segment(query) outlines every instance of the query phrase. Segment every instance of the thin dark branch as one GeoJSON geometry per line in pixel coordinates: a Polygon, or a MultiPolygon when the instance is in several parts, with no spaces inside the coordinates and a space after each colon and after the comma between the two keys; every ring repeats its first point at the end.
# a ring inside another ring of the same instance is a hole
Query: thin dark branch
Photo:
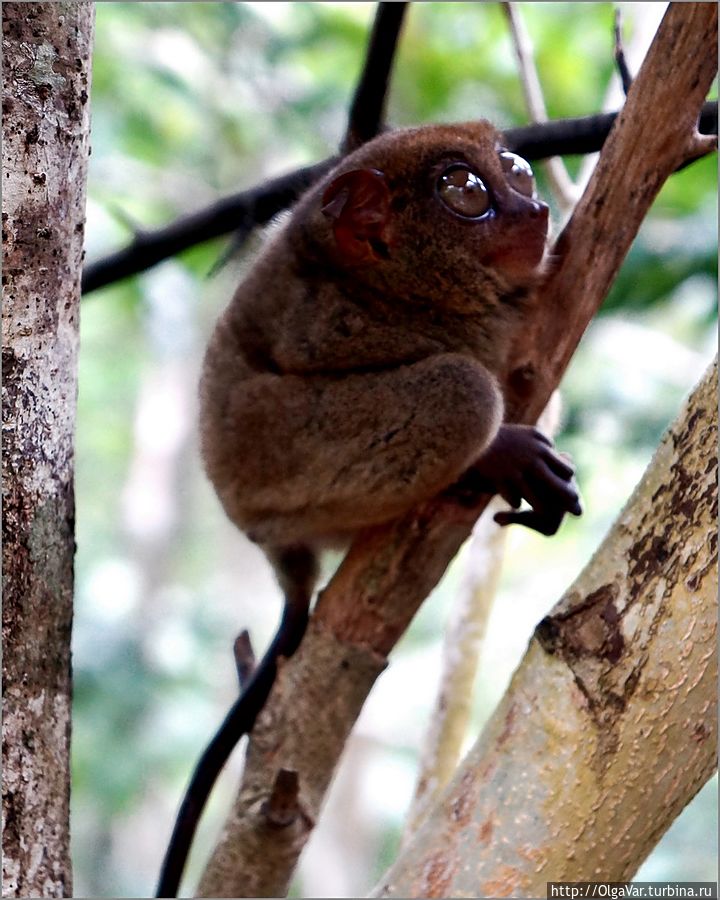
{"type": "MultiPolygon", "coordinates": [[[[542,159],[555,155],[583,155],[601,150],[618,113],[605,113],[590,116],[558,120],[506,130],[504,134],[508,147],[530,161],[542,159]]],[[[718,134],[718,101],[708,101],[703,106],[699,124],[699,131],[704,134],[718,134]]]]}
{"type": "Polygon", "coordinates": [[[180,218],[163,228],[138,234],[131,244],[116,252],[87,265],[83,271],[82,290],[84,294],[128,276],[144,271],[159,262],[207,240],[235,231],[246,237],[256,225],[267,223],[279,212],[293,203],[301,193],[338,162],[335,156],[314,165],[304,167],[242,192],[231,195],[204,209],[180,218]]]}
{"type": "Polygon", "coordinates": [[[377,9],[363,68],[350,108],[347,130],[341,146],[342,151],[347,153],[374,137],[382,130],[386,98],[398,40],[407,6],[406,2],[379,2],[377,9]]]}
{"type": "Polygon", "coordinates": [[[614,22],[614,57],[617,65],[625,97],[627,95],[633,80],[625,55],[622,37],[622,13],[620,8],[616,8],[614,22]]]}
{"type": "Polygon", "coordinates": [[[509,129],[503,133],[507,147],[530,161],[540,160],[551,156],[582,155],[599,151],[602,147],[618,113],[604,113],[590,116],[557,120],[509,129]]]}
{"type": "MultiPolygon", "coordinates": [[[[101,287],[142,271],[203,241],[234,231],[234,250],[240,248],[256,225],[264,224],[295,201],[302,192],[332,167],[338,158],[333,157],[315,165],[305,167],[243,192],[226,197],[206,209],[179,219],[164,228],[146,232],[138,230],[132,243],[125,248],[86,266],[82,277],[82,293],[86,294],[101,287]]],[[[347,130],[343,143],[344,153],[377,135],[382,126],[387,91],[396,48],[407,4],[403,2],[382,3],[378,5],[362,71],[351,106],[347,130]]]]}
{"type": "MultiPolygon", "coordinates": [[[[161,261],[202,242],[235,231],[238,235],[237,242],[242,244],[242,236],[247,237],[255,225],[264,224],[295,201],[299,195],[333,167],[340,157],[331,157],[319,163],[293,171],[243,192],[231,195],[205,209],[178,219],[164,228],[142,233],[127,247],[87,265],[83,274],[82,289],[84,294],[147,269],[161,261]]],[[[561,120],[506,130],[505,137],[506,146],[530,160],[542,159],[555,155],[586,154],[600,150],[616,117],[616,112],[592,116],[561,120]]],[[[699,130],[706,134],[718,134],[718,112],[717,101],[704,103],[699,130]]]]}

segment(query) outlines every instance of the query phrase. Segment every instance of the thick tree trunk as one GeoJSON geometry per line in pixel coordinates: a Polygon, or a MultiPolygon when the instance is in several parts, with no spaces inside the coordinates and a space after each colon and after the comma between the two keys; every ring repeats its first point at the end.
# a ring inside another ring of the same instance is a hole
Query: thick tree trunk
{"type": "Polygon", "coordinates": [[[74,534],[73,458],[79,306],[89,132],[88,105],[93,8],[89,3],[4,3],[3,8],[3,353],[3,685],[5,698],[3,728],[3,896],[72,896],[69,848],[69,750],[71,690],[70,641],[72,610],[74,534]]]}
{"type": "Polygon", "coordinates": [[[547,881],[623,881],[629,879],[678,814],[713,773],[717,763],[717,425],[716,406],[717,366],[712,367],[663,441],[645,475],[599,550],[550,615],[540,624],[502,702],[435,809],[383,881],[377,897],[545,897],[547,881]]]}

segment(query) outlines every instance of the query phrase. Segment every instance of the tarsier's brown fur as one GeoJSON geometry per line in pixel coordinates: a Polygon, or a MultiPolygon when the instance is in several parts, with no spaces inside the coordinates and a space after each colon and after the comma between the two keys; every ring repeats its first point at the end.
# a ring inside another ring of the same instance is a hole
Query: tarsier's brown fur
{"type": "Polygon", "coordinates": [[[202,451],[207,471],[230,518],[257,541],[271,547],[322,540],[394,518],[453,482],[484,451],[502,422],[502,396],[493,375],[504,366],[510,326],[530,299],[526,290],[536,278],[538,253],[531,268],[509,263],[505,272],[492,262],[527,243],[544,244],[546,217],[528,217],[528,200],[514,197],[497,158],[498,133],[488,123],[436,126],[382,136],[357,150],[300,201],[291,220],[265,249],[220,320],[207,350],[201,388],[202,451]],[[388,257],[346,267],[336,262],[332,224],[321,211],[323,192],[341,172],[369,166],[384,173],[391,196],[388,257]],[[442,209],[431,189],[444,164],[463,159],[481,172],[497,201],[512,207],[505,222],[469,223],[442,209]]]}
{"type": "Polygon", "coordinates": [[[271,687],[277,654],[291,655],[301,637],[316,576],[316,553],[324,544],[347,544],[357,530],[392,520],[456,482],[464,473],[475,474],[478,489],[502,494],[516,508],[526,498],[534,510],[499,515],[552,534],[566,511],[580,513],[570,467],[533,428],[503,425],[503,398],[497,377],[505,368],[511,331],[532,301],[546,242],[548,207],[512,186],[499,158],[501,136],[487,121],[390,132],[360,147],[302,197],[286,224],[269,241],[218,322],[207,349],[201,383],[200,435],[205,468],[230,519],[265,549],[286,595],[285,621],[256,676],[228,716],[195,772],[168,854],[161,893],[175,886],[195,823],[214,778],[241,734],[250,729],[271,687]],[[452,163],[464,163],[482,179],[493,204],[489,215],[472,218],[457,215],[439,200],[436,188],[439,177],[452,163]]]}

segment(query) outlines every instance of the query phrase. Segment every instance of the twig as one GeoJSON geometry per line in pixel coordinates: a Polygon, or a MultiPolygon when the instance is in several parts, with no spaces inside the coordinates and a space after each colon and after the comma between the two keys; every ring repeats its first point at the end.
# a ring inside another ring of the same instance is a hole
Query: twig
{"type": "Polygon", "coordinates": [[[341,146],[342,152],[347,153],[374,137],[382,130],[387,92],[397,44],[407,7],[406,2],[379,2],[362,72],[351,104],[346,133],[341,146]]]}
{"type": "MultiPolygon", "coordinates": [[[[623,54],[627,60],[634,60],[636,70],[640,67],[660,23],[663,12],[663,4],[655,4],[651,7],[647,6],[642,12],[636,11],[631,17],[633,26],[631,39],[623,50],[623,54]]],[[[607,84],[602,103],[601,110],[608,113],[622,104],[628,93],[623,90],[622,81],[618,71],[618,77],[612,76],[607,84]]],[[[583,159],[575,178],[576,184],[580,190],[584,190],[597,163],[597,153],[590,153],[583,159]]],[[[613,48],[617,46],[613,36],[613,48]]]]}
{"type": "Polygon", "coordinates": [[[237,637],[233,645],[233,650],[239,684],[242,691],[252,677],[255,670],[256,659],[248,630],[243,630],[237,637]]]}
{"type": "MultiPolygon", "coordinates": [[[[145,232],[125,248],[88,264],[83,273],[82,289],[84,294],[141,272],[166,259],[200,243],[240,229],[247,237],[255,225],[264,224],[295,201],[300,194],[331,169],[340,157],[331,157],[314,165],[301,168],[239,193],[231,195],[206,208],[176,220],[164,228],[145,232]]],[[[504,134],[506,146],[531,161],[554,155],[573,155],[591,153],[601,148],[615,120],[617,112],[553,121],[544,124],[508,129],[504,134]]],[[[700,132],[718,134],[717,100],[704,104],[700,122],[700,132]]]]}
{"type": "Polygon", "coordinates": [[[137,241],[141,239],[146,230],[130,213],[114,201],[109,201],[106,205],[107,212],[126,229],[133,234],[133,239],[137,241]]]}
{"type": "MultiPolygon", "coordinates": [[[[541,85],[535,62],[531,39],[516,3],[512,2],[503,2],[502,7],[507,17],[526,103],[531,119],[536,123],[545,123],[548,118],[541,85]]],[[[563,214],[569,213],[580,195],[570,176],[561,158],[553,155],[543,164],[550,187],[563,214]]]]}
{"type": "Polygon", "coordinates": [[[633,79],[628,66],[624,50],[622,35],[622,11],[618,6],[615,10],[614,23],[614,56],[621,80],[624,93],[627,97],[633,79]]]}

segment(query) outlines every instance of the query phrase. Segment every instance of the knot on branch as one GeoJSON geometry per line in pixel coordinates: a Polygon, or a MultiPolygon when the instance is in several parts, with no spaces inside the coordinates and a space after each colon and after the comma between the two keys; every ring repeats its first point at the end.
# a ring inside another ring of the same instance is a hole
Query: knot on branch
{"type": "Polygon", "coordinates": [[[534,362],[528,361],[512,370],[508,377],[508,386],[512,392],[522,398],[526,398],[530,394],[534,387],[537,376],[537,370],[534,362]]]}
{"type": "Polygon", "coordinates": [[[268,799],[261,806],[260,813],[269,827],[276,828],[286,828],[294,824],[298,819],[302,820],[306,830],[310,830],[314,824],[312,820],[304,811],[299,800],[299,777],[297,771],[281,768],[277,773],[268,799]]]}
{"type": "Polygon", "coordinates": [[[618,589],[614,584],[607,584],[593,592],[581,603],[573,606],[568,610],[546,616],[537,626],[535,635],[546,651],[551,654],[559,653],[569,662],[581,657],[591,657],[607,660],[611,665],[618,662],[624,649],[624,641],[621,629],[621,618],[617,609],[618,589]]]}

